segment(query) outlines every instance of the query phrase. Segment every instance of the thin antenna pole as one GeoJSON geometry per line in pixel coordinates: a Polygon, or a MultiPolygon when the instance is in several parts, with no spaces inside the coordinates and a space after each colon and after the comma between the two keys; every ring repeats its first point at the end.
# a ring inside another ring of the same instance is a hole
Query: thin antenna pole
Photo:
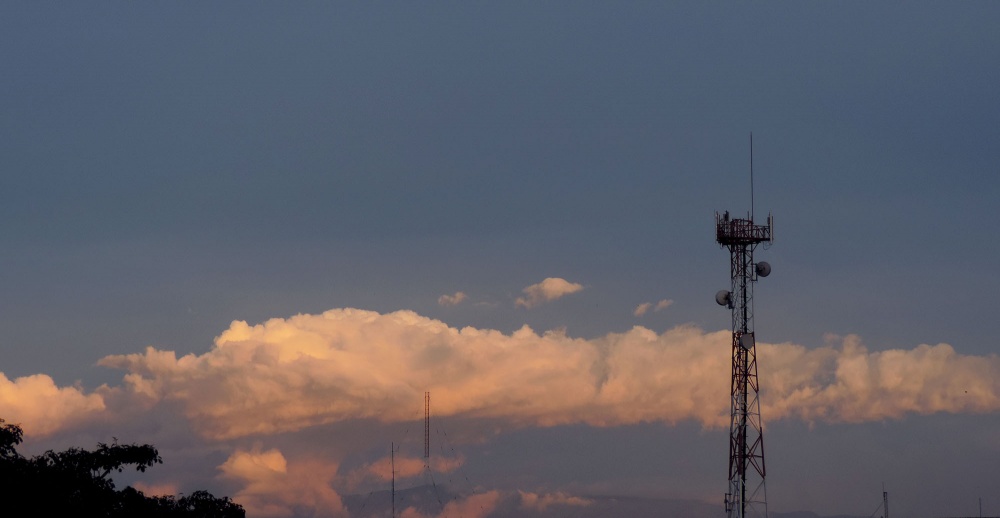
{"type": "Polygon", "coordinates": [[[392,512],[391,517],[395,518],[395,480],[394,457],[394,443],[391,442],[391,451],[390,455],[391,463],[391,473],[392,477],[391,488],[392,512]]]}
{"type": "Polygon", "coordinates": [[[753,168],[753,146],[752,131],[750,134],[750,172],[751,194],[751,223],[754,219],[754,191],[753,168]]]}
{"type": "Polygon", "coordinates": [[[429,432],[430,426],[429,427],[430,419],[430,411],[429,407],[430,403],[430,393],[428,390],[425,394],[425,418],[424,423],[425,425],[424,458],[429,460],[430,454],[430,436],[429,432]]]}

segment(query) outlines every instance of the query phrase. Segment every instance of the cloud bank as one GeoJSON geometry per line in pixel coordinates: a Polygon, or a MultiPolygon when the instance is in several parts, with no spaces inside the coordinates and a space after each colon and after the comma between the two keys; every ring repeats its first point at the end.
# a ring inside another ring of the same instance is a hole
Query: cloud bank
{"type": "MultiPolygon", "coordinates": [[[[592,339],[573,338],[562,331],[537,332],[526,326],[512,333],[469,327],[457,328],[407,310],[384,314],[350,308],[269,320],[255,325],[236,320],[216,340],[209,352],[181,356],[151,347],[140,353],[104,357],[98,364],[125,371],[122,383],[88,392],[79,387],[58,387],[49,376],[37,375],[9,380],[0,373],[0,417],[23,426],[28,437],[40,437],[90,427],[153,423],[151,430],[174,422],[226,456],[216,462],[220,479],[235,489],[230,494],[254,516],[347,516],[341,495],[363,487],[380,487],[390,475],[388,459],[374,457],[342,468],[340,453],[327,458],[294,448],[291,457],[263,441],[291,443],[288,434],[319,425],[342,423],[349,427],[420,422],[424,391],[432,391],[434,416],[486,421],[493,430],[583,423],[593,426],[616,426],[647,422],[695,421],[707,428],[726,428],[729,418],[730,333],[680,325],[659,334],[642,326],[592,339]]],[[[997,412],[1000,408],[1000,357],[961,355],[946,343],[870,352],[857,336],[828,336],[825,346],[810,348],[795,344],[757,342],[764,423],[786,418],[810,422],[859,422],[897,419],[909,414],[997,412]]],[[[478,515],[515,505],[521,514],[540,513],[553,506],[589,508],[591,501],[566,494],[505,493],[492,491],[457,499],[446,504],[444,515],[478,515]]],[[[419,476],[427,469],[422,459],[398,454],[395,459],[396,479],[419,476]]],[[[464,457],[432,457],[429,468],[437,474],[462,469],[464,457]]],[[[145,489],[175,492],[176,481],[154,481],[145,489]]],[[[436,516],[425,509],[406,509],[409,517],[436,516]]],[[[353,443],[343,449],[369,447],[353,443]]]]}
{"type": "Polygon", "coordinates": [[[522,307],[529,309],[537,306],[543,303],[556,300],[570,294],[583,290],[582,284],[572,283],[561,278],[550,278],[545,278],[542,282],[526,287],[522,291],[526,296],[515,299],[515,306],[522,307]]]}
{"type": "MultiPolygon", "coordinates": [[[[322,314],[275,318],[254,326],[238,320],[222,333],[208,353],[178,357],[174,352],[148,347],[144,352],[104,357],[98,364],[126,371],[121,386],[103,386],[90,394],[77,387],[58,387],[49,376],[37,375],[10,380],[0,374],[0,417],[23,426],[28,436],[42,436],[96,422],[136,420],[154,409],[177,413],[201,436],[214,441],[292,432],[316,425],[365,419],[393,423],[419,420],[424,391],[433,391],[435,416],[498,420],[510,427],[545,426],[580,423],[596,426],[613,426],[647,422],[673,423],[690,420],[711,428],[728,426],[729,331],[708,332],[692,326],[680,326],[658,334],[642,326],[592,339],[572,338],[560,330],[539,333],[526,326],[510,334],[469,327],[459,329],[407,310],[385,314],[354,309],[333,309],[322,314]]],[[[906,350],[869,351],[856,336],[829,337],[826,346],[812,348],[794,344],[758,343],[763,420],[797,419],[809,422],[857,422],[900,418],[908,414],[1000,411],[1000,357],[959,355],[949,344],[922,345],[906,350]]]]}
{"type": "MultiPolygon", "coordinates": [[[[406,310],[385,314],[354,309],[334,309],[319,315],[299,315],[251,326],[238,320],[217,338],[212,351],[176,358],[173,352],[148,348],[143,353],[105,357],[99,364],[127,371],[121,391],[150,404],[173,403],[203,436],[217,440],[294,431],[314,425],[359,419],[398,422],[418,420],[424,390],[434,393],[434,415],[497,419],[515,426],[549,426],[578,423],[600,426],[693,420],[708,428],[728,426],[729,331],[708,332],[692,326],[679,326],[659,334],[642,327],[586,341],[557,331],[538,333],[526,326],[511,334],[468,327],[460,329],[406,310]]],[[[868,351],[857,337],[831,338],[826,346],[811,349],[799,345],[758,343],[764,421],[791,418],[807,421],[854,422],[899,418],[908,413],[991,412],[1000,409],[1000,358],[960,355],[949,344],[924,345],[908,350],[868,351]]]]}

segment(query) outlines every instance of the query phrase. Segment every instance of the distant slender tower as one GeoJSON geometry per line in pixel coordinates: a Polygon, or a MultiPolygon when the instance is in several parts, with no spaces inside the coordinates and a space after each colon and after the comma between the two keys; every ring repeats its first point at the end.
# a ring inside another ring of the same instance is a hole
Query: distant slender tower
{"type": "MultiPolygon", "coordinates": [[[[716,237],[719,244],[729,249],[731,256],[731,289],[717,292],[716,301],[732,310],[732,345],[731,414],[729,449],[729,488],[724,498],[728,518],[767,516],[764,452],[753,319],[753,286],[757,279],[770,274],[770,265],[765,262],[754,263],[753,253],[758,244],[772,242],[772,217],[768,216],[766,225],[754,224],[752,208],[746,219],[731,218],[728,211],[721,215],[716,212],[716,237]]],[[[752,189],[752,161],[751,157],[751,193],[752,189]]]]}
{"type": "Polygon", "coordinates": [[[424,429],[424,458],[429,460],[430,454],[430,392],[426,391],[424,399],[425,404],[424,421],[425,426],[424,429]]]}

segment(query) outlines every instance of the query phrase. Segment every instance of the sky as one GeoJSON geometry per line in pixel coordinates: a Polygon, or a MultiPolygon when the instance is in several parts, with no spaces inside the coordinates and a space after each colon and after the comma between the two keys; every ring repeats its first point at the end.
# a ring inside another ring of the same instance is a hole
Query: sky
{"type": "Polygon", "coordinates": [[[507,507],[548,517],[584,509],[606,495],[721,503],[727,485],[730,316],[713,298],[729,285],[729,254],[714,241],[714,214],[751,211],[751,136],[755,218],[773,214],[775,241],[755,255],[774,269],[755,289],[755,311],[770,511],[870,516],[887,489],[894,515],[952,516],[1000,513],[1000,365],[995,338],[1000,177],[1000,4],[993,2],[584,2],[570,2],[10,3],[0,18],[0,416],[24,427],[26,453],[119,440],[155,444],[166,462],[130,482],[151,493],[207,490],[231,496],[254,516],[368,516],[344,502],[388,488],[390,444],[394,444],[398,487],[416,487],[432,475],[455,495],[444,510],[407,509],[408,516],[500,516],[507,507]],[[433,456],[425,469],[423,458],[423,392],[431,391],[433,456]]]}

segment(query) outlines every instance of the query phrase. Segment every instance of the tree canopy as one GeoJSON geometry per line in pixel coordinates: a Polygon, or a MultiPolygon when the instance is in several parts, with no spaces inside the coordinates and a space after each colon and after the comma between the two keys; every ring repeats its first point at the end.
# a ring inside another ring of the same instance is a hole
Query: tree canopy
{"type": "Polygon", "coordinates": [[[129,517],[172,518],[245,518],[245,510],[227,497],[218,498],[206,491],[196,491],[186,496],[147,496],[131,486],[117,491],[111,475],[131,467],[140,472],[162,461],[155,447],[147,444],[119,444],[116,439],[110,444],[99,443],[94,450],[72,448],[59,452],[49,451],[30,458],[24,457],[15,449],[23,440],[23,432],[20,427],[0,419],[0,494],[7,516],[58,516],[123,518],[129,517]]]}

